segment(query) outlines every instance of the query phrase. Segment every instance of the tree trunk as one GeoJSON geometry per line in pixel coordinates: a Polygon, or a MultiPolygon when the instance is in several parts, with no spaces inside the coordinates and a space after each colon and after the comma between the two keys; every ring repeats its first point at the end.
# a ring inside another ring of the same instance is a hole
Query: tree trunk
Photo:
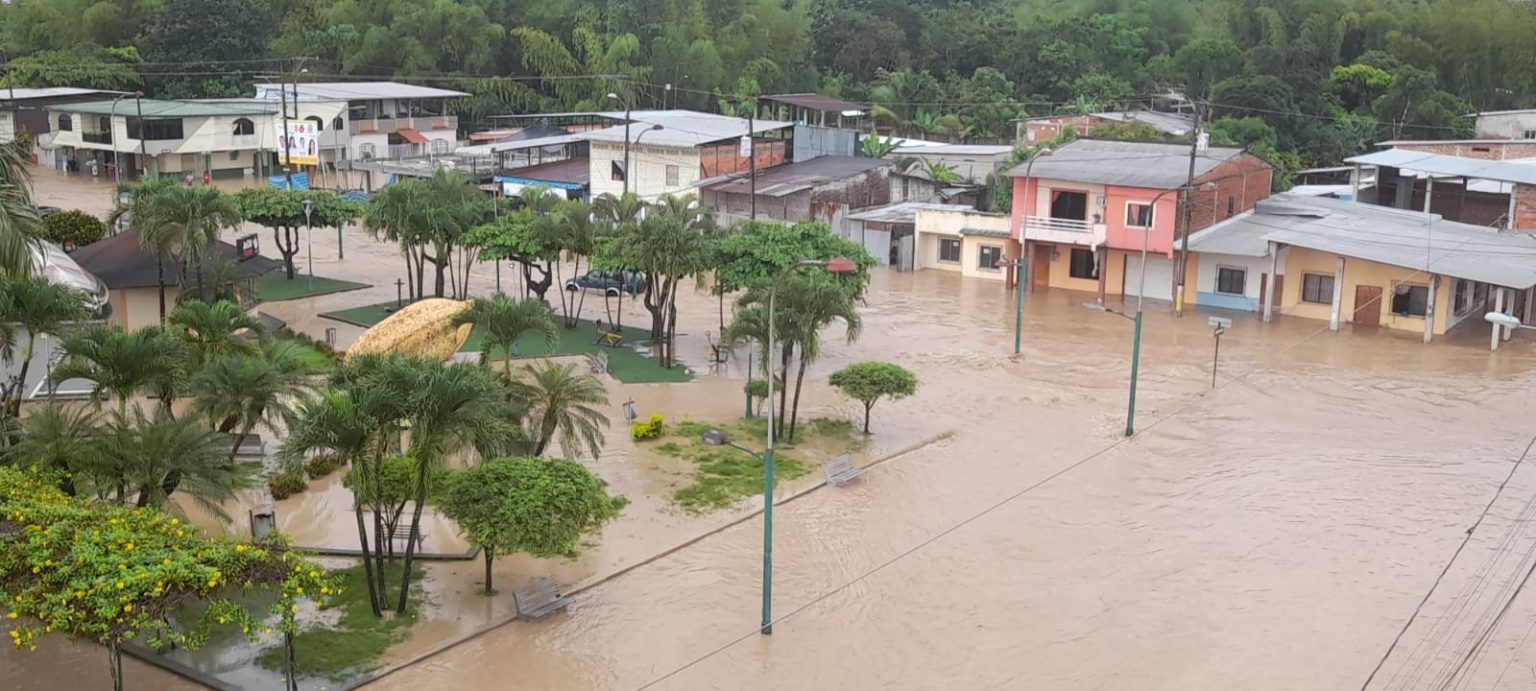
{"type": "Polygon", "coordinates": [[[870,412],[874,403],[873,401],[864,403],[864,414],[863,435],[870,435],[869,423],[870,419],[870,412]]]}
{"type": "Polygon", "coordinates": [[[379,604],[380,599],[376,589],[373,570],[373,563],[369,550],[368,539],[362,505],[356,502],[354,508],[359,538],[362,559],[365,570],[365,575],[370,597],[370,606],[375,617],[382,617],[382,610],[379,604]]]}
{"type": "Polygon", "coordinates": [[[446,279],[445,265],[447,264],[447,260],[439,249],[439,254],[430,257],[430,261],[434,264],[435,278],[434,286],[436,297],[445,297],[446,279]]]}
{"type": "Polygon", "coordinates": [[[413,263],[414,251],[407,248],[402,251],[406,265],[405,277],[407,290],[406,295],[407,299],[411,301],[415,301],[415,293],[416,289],[413,263]]]}
{"type": "Polygon", "coordinates": [[[35,351],[35,335],[29,328],[27,342],[20,365],[18,376],[15,385],[7,392],[6,411],[8,417],[12,419],[19,419],[19,412],[26,384],[26,380],[35,351]]]}
{"type": "Polygon", "coordinates": [[[565,283],[560,261],[558,259],[552,264],[555,272],[555,283],[562,287],[557,293],[559,298],[562,315],[562,325],[568,329],[572,326],[570,318],[570,305],[574,297],[569,290],[564,289],[565,283]]]}
{"type": "Polygon", "coordinates": [[[274,226],[273,230],[275,243],[283,259],[286,278],[292,281],[295,277],[295,270],[293,258],[296,253],[295,246],[296,242],[289,238],[288,228],[281,226],[274,226]]]}
{"type": "Polygon", "coordinates": [[[417,458],[417,471],[415,501],[411,526],[409,528],[408,538],[403,565],[401,584],[396,614],[405,615],[408,600],[411,571],[420,525],[420,521],[424,507],[426,494],[426,469],[427,459],[417,458]]]}
{"type": "Polygon", "coordinates": [[[109,662],[109,670],[113,691],[123,691],[124,685],[120,645],[118,641],[112,640],[107,643],[109,662]]]}
{"type": "Polygon", "coordinates": [[[798,408],[807,362],[804,353],[803,348],[799,361],[798,370],[788,433],[788,439],[792,441],[795,436],[798,414],[798,408]]]}
{"type": "MultiPolygon", "coordinates": [[[[167,474],[163,480],[161,485],[161,489],[164,497],[168,498],[179,488],[179,484],[182,478],[182,473],[173,471],[167,474]]],[[[143,498],[141,495],[141,503],[143,498]]]]}
{"type": "Polygon", "coordinates": [[[296,669],[295,652],[292,631],[284,631],[285,663],[286,674],[285,683],[285,687],[287,691],[298,691],[298,686],[296,676],[296,669]]]}
{"type": "Polygon", "coordinates": [[[424,249],[418,249],[416,261],[416,277],[417,291],[416,296],[412,299],[419,299],[425,297],[425,265],[427,260],[427,256],[424,249]]]}
{"type": "Polygon", "coordinates": [[[374,556],[376,564],[376,587],[379,599],[379,605],[381,609],[387,609],[389,605],[385,569],[387,562],[385,558],[385,531],[381,508],[378,504],[371,505],[374,521],[374,556]]]}
{"type": "Polygon", "coordinates": [[[770,371],[770,377],[778,376],[779,413],[775,421],[775,435],[782,437],[785,426],[785,418],[787,411],[787,373],[793,354],[793,342],[788,342],[783,345],[780,370],[783,375],[776,375],[770,371]]]}
{"type": "Polygon", "coordinates": [[[485,595],[491,595],[495,593],[492,586],[492,562],[494,557],[493,550],[487,547],[483,547],[484,567],[485,579],[484,577],[485,591],[485,595]]]}
{"type": "Polygon", "coordinates": [[[159,315],[162,325],[166,317],[166,284],[164,278],[163,265],[164,257],[163,253],[157,253],[157,276],[159,315]]]}

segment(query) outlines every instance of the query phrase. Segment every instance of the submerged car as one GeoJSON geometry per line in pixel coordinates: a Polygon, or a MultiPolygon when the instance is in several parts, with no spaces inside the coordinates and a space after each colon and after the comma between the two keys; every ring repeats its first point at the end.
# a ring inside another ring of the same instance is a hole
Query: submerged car
{"type": "Polygon", "coordinates": [[[602,291],[606,296],[618,296],[621,291],[632,296],[645,292],[648,284],[645,272],[596,270],[566,281],[565,290],[574,291],[585,289],[602,291]]]}

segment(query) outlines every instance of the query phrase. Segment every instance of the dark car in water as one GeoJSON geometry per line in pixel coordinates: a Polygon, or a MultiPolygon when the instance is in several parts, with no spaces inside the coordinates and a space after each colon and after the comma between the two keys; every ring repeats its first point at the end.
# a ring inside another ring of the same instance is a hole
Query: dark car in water
{"type": "Polygon", "coordinates": [[[645,272],[596,270],[566,281],[565,290],[574,291],[585,289],[601,291],[607,296],[617,296],[622,291],[632,296],[645,292],[648,284],[645,272]]]}

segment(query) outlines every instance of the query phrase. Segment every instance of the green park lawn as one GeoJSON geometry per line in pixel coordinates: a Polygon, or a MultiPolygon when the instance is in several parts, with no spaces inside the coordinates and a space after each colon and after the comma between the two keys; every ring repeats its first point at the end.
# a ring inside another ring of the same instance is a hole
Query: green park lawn
{"type": "Polygon", "coordinates": [[[312,278],[302,273],[296,273],[292,280],[287,279],[285,271],[279,269],[258,277],[256,286],[259,299],[264,302],[282,301],[342,292],[370,287],[365,284],[318,276],[312,278]]]}
{"type": "MultiPolygon", "coordinates": [[[[593,321],[582,319],[573,329],[559,328],[556,342],[551,349],[540,335],[532,334],[523,337],[514,346],[514,358],[595,353],[601,348],[608,353],[610,373],[619,381],[625,383],[674,383],[692,381],[693,373],[681,363],[669,370],[661,368],[655,359],[634,349],[633,345],[649,339],[649,330],[624,326],[625,345],[617,347],[604,347],[596,344],[596,327],[593,321]]],[[[395,302],[383,303],[324,313],[323,317],[366,327],[377,323],[394,311],[395,302]]],[[[479,331],[472,333],[460,352],[480,352],[483,348],[479,331]]],[[[487,354],[498,359],[502,354],[498,351],[487,354]]],[[[558,324],[560,316],[555,315],[558,324]]]]}

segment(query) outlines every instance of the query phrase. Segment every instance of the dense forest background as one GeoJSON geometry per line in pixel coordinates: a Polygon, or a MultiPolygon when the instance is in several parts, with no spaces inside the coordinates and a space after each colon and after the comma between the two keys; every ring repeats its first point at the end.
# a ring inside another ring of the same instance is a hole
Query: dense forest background
{"type": "Polygon", "coordinates": [[[1375,141],[1394,138],[1452,138],[1470,135],[1470,111],[1536,107],[1536,8],[1530,0],[16,0],[0,8],[0,45],[8,59],[5,79],[17,86],[68,85],[140,90],[159,97],[249,96],[253,81],[305,70],[305,79],[402,79],[475,93],[455,106],[466,124],[500,113],[597,107],[606,92],[623,89],[641,105],[734,111],[752,94],[815,90],[875,104],[882,125],[905,131],[984,139],[1011,136],[1010,118],[1139,106],[1167,90],[1182,90],[1202,105],[1218,139],[1261,149],[1288,167],[1335,162],[1375,141]]]}

